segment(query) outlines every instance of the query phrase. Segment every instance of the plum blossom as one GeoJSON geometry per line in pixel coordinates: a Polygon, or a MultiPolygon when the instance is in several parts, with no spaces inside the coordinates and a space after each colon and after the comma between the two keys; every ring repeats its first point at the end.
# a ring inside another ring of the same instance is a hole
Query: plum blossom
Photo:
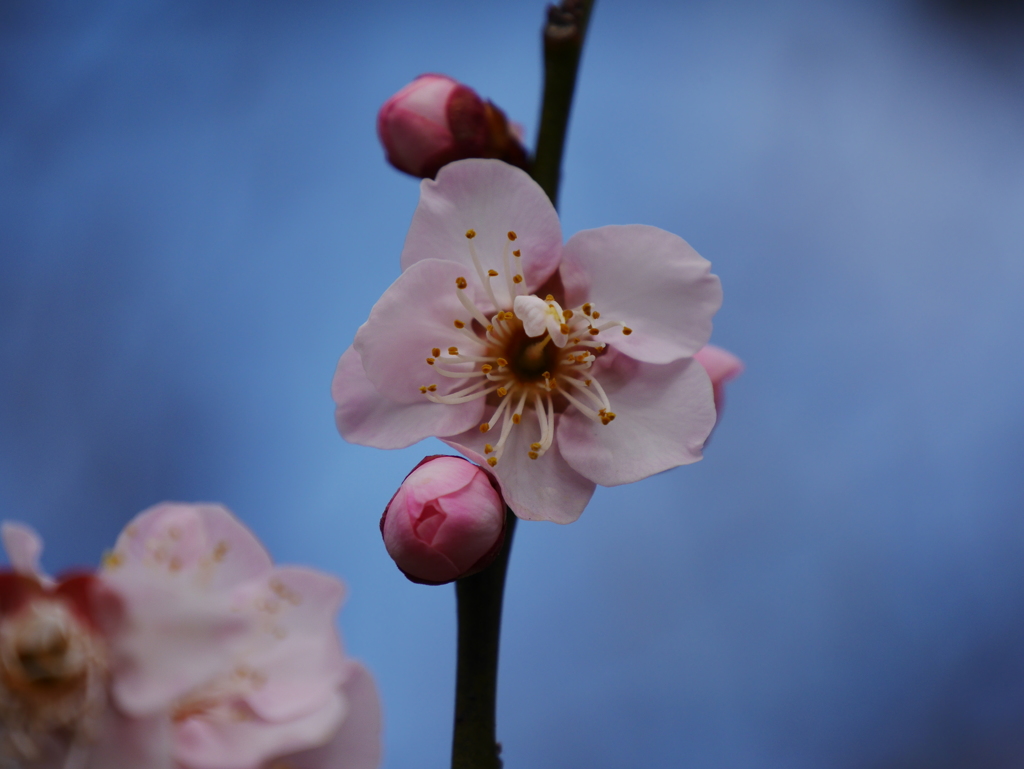
{"type": "Polygon", "coordinates": [[[43,542],[33,530],[21,524],[4,522],[0,532],[12,569],[0,571],[0,765],[6,769],[147,769],[171,765],[146,761],[135,736],[150,725],[141,721],[134,733],[109,705],[107,690],[110,670],[106,639],[98,621],[104,602],[115,599],[104,595],[93,574],[73,573],[56,580],[43,573],[38,564],[43,542]]]}
{"type": "Polygon", "coordinates": [[[365,668],[345,656],[333,623],[344,589],[334,577],[298,567],[275,567],[257,539],[222,506],[163,504],[140,514],[123,532],[99,574],[77,573],[55,581],[39,570],[42,542],[28,527],[5,522],[1,533],[13,569],[0,572],[0,766],[8,769],[374,769],[380,762],[380,708],[374,684],[365,668]]]}
{"type": "Polygon", "coordinates": [[[263,766],[374,769],[379,763],[380,715],[376,692],[365,668],[345,656],[333,622],[345,592],[339,580],[308,568],[275,566],[256,537],[222,506],[165,503],[143,512],[128,525],[104,561],[101,577],[124,601],[124,611],[109,619],[111,659],[116,671],[111,689],[120,710],[134,718],[164,720],[176,769],[256,769],[263,766]]]}
{"type": "Polygon", "coordinates": [[[442,166],[454,160],[473,157],[497,158],[521,167],[526,164],[526,152],[521,143],[520,128],[508,121],[503,111],[489,101],[485,101],[467,86],[444,75],[423,74],[389,98],[379,111],[377,119],[377,133],[389,161],[394,167],[413,176],[433,178],[442,166]]]}
{"type": "Polygon", "coordinates": [[[446,456],[430,456],[421,461],[406,478],[389,503],[381,519],[381,531],[387,551],[401,571],[412,581],[427,584],[443,584],[479,572],[493,561],[504,542],[505,504],[493,480],[484,470],[460,457],[446,456]]]}
{"type": "Polygon", "coordinates": [[[510,507],[522,518],[568,523],[578,518],[598,484],[609,486],[636,481],[658,472],[699,460],[716,417],[711,383],[703,367],[692,358],[710,338],[712,317],[722,302],[720,284],[707,262],[677,235],[645,225],[609,226],[579,232],[563,245],[558,215],[543,191],[525,172],[499,161],[470,158],[442,167],[435,181],[423,180],[420,199],[401,256],[402,275],[383,293],[338,365],[332,386],[339,432],[350,442],[382,448],[401,448],[429,436],[439,437],[473,461],[490,466],[510,507]]]}

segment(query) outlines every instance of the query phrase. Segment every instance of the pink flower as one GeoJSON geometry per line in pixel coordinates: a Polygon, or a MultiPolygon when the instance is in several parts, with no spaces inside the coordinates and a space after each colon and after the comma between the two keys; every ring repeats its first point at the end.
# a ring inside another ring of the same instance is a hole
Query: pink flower
{"type": "Polygon", "coordinates": [[[694,356],[706,370],[712,382],[716,412],[720,416],[724,404],[725,384],[740,375],[744,369],[744,365],[740,359],[728,351],[713,345],[707,345],[700,350],[694,356]]]}
{"type": "Polygon", "coordinates": [[[498,158],[519,166],[525,165],[526,155],[515,127],[509,124],[503,112],[490,102],[483,101],[472,89],[444,75],[424,74],[406,86],[388,100],[378,114],[377,131],[390,163],[398,169],[414,176],[433,178],[442,166],[455,160],[473,157],[498,158]]]}
{"type": "Polygon", "coordinates": [[[122,533],[101,574],[72,574],[56,582],[41,572],[38,561],[43,544],[31,528],[3,523],[2,536],[13,570],[0,571],[0,767],[99,769],[259,769],[279,759],[295,769],[374,769],[380,762],[380,708],[372,678],[362,666],[344,656],[333,621],[344,591],[336,579],[307,569],[274,567],[257,539],[226,510],[220,506],[163,504],[143,513],[122,533]]]}
{"type": "Polygon", "coordinates": [[[44,574],[38,565],[43,543],[33,530],[23,525],[5,522],[0,529],[12,570],[0,570],[0,767],[81,767],[89,769],[155,769],[166,765],[135,760],[144,755],[124,727],[126,722],[108,705],[107,686],[110,674],[107,641],[98,623],[103,600],[113,600],[103,595],[93,574],[70,574],[57,581],[44,574]]]}
{"type": "Polygon", "coordinates": [[[705,260],[678,236],[644,225],[612,226],[579,232],[563,245],[558,216],[541,188],[523,171],[498,161],[473,159],[450,164],[421,186],[421,196],[401,257],[403,273],[381,297],[338,364],[332,388],[339,431],[348,441],[383,448],[401,448],[429,436],[438,436],[472,460],[492,467],[506,501],[519,517],[567,523],[578,518],[596,486],[628,483],[701,458],[702,446],[715,421],[712,387],[705,369],[692,358],[710,338],[711,319],[721,303],[720,283],[705,260]]]}
{"type": "Polygon", "coordinates": [[[221,505],[161,504],[142,513],[127,526],[106,561],[100,577],[123,600],[123,611],[106,619],[115,674],[111,691],[120,710],[135,719],[155,720],[166,729],[175,769],[258,769],[271,759],[301,753],[301,766],[372,769],[379,764],[379,706],[373,684],[364,668],[344,655],[333,621],[345,590],[332,576],[300,567],[275,567],[260,542],[221,505]]]}
{"type": "Polygon", "coordinates": [[[398,566],[412,581],[427,584],[442,584],[481,571],[495,558],[504,540],[505,504],[488,474],[475,465],[459,457],[434,456],[425,458],[407,477],[389,503],[381,519],[381,531],[387,550],[398,566]]]}

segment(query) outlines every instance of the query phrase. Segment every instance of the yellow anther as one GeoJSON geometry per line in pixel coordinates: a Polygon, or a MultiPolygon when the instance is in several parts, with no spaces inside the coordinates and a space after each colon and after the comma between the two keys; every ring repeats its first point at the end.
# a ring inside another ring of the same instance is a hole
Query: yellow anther
{"type": "Polygon", "coordinates": [[[494,450],[493,446],[489,444],[485,444],[484,451],[485,454],[489,454],[493,452],[494,450]]]}
{"type": "Polygon", "coordinates": [[[531,444],[530,448],[535,451],[539,451],[541,449],[542,445],[541,443],[537,442],[531,444]]]}
{"type": "Polygon", "coordinates": [[[491,277],[496,277],[499,275],[498,271],[494,270],[495,269],[491,269],[489,270],[488,271],[488,275],[491,277]]]}
{"type": "Polygon", "coordinates": [[[435,359],[431,357],[427,357],[429,358],[426,358],[426,363],[430,365],[434,365],[435,363],[435,359]]]}
{"type": "Polygon", "coordinates": [[[456,281],[456,285],[458,289],[463,289],[467,288],[468,283],[465,277],[457,277],[456,281]]]}
{"type": "Polygon", "coordinates": [[[465,324],[462,320],[457,319],[455,321],[454,319],[454,324],[455,328],[460,329],[461,329],[465,328],[465,324]]]}
{"type": "Polygon", "coordinates": [[[499,367],[503,367],[508,365],[508,361],[506,359],[502,358],[498,358],[496,362],[499,367]]]}
{"type": "Polygon", "coordinates": [[[425,386],[421,386],[419,389],[421,393],[425,394],[427,391],[427,387],[425,386]]]}
{"type": "Polygon", "coordinates": [[[529,458],[533,460],[537,459],[539,455],[536,451],[529,451],[528,454],[529,458]]]}
{"type": "Polygon", "coordinates": [[[520,284],[523,280],[523,276],[518,274],[517,274],[513,276],[513,282],[516,284],[520,284]]]}
{"type": "Polygon", "coordinates": [[[544,371],[541,376],[545,379],[550,379],[551,375],[549,371],[544,371]]]}
{"type": "Polygon", "coordinates": [[[561,333],[565,334],[569,334],[570,329],[569,325],[565,323],[561,323],[563,324],[560,324],[560,329],[561,333]]]}
{"type": "Polygon", "coordinates": [[[606,345],[601,345],[595,348],[595,352],[600,353],[604,352],[606,348],[606,345]]]}
{"type": "Polygon", "coordinates": [[[489,431],[490,427],[489,423],[484,423],[479,426],[479,429],[481,433],[485,433],[489,431]]]}
{"type": "Polygon", "coordinates": [[[574,314],[572,310],[563,310],[563,317],[567,320],[568,320],[572,318],[574,314]]]}
{"type": "Polygon", "coordinates": [[[459,351],[457,347],[453,346],[448,348],[448,354],[454,356],[458,355],[459,351]]]}
{"type": "Polygon", "coordinates": [[[486,374],[490,372],[493,368],[490,364],[483,364],[481,367],[481,371],[486,374]]]}
{"type": "Polygon", "coordinates": [[[625,335],[629,335],[632,333],[632,329],[630,327],[624,326],[622,328],[622,333],[625,335]]]}
{"type": "Polygon", "coordinates": [[[505,314],[505,319],[508,320],[513,320],[515,317],[514,312],[510,311],[506,311],[505,314]]]}
{"type": "Polygon", "coordinates": [[[575,337],[569,341],[573,344],[579,344],[581,340],[579,337],[575,337]]]}
{"type": "Polygon", "coordinates": [[[488,332],[492,332],[494,327],[493,326],[492,324],[488,324],[486,328],[487,333],[488,332]]]}
{"type": "Polygon", "coordinates": [[[465,234],[465,235],[467,239],[471,239],[475,237],[476,236],[476,232],[472,229],[468,229],[465,234]]]}
{"type": "Polygon", "coordinates": [[[496,466],[496,465],[498,461],[496,457],[490,457],[487,459],[487,463],[492,467],[496,466]]]}
{"type": "Polygon", "coordinates": [[[592,316],[594,319],[598,319],[600,317],[600,313],[598,311],[594,311],[592,314],[592,316]]]}
{"type": "Polygon", "coordinates": [[[522,256],[521,255],[521,251],[517,249],[513,251],[513,256],[518,257],[522,256]]]}
{"type": "Polygon", "coordinates": [[[438,389],[436,384],[432,384],[427,387],[428,391],[433,392],[434,392],[438,389]]]}
{"type": "Polygon", "coordinates": [[[431,355],[436,358],[440,356],[441,352],[440,348],[439,348],[434,347],[431,351],[431,355]]]}
{"type": "Polygon", "coordinates": [[[513,414],[511,418],[514,425],[515,424],[519,424],[521,421],[521,415],[519,414],[513,414]]]}
{"type": "Polygon", "coordinates": [[[591,314],[591,310],[592,306],[590,303],[585,303],[581,308],[583,313],[588,316],[591,314]]]}
{"type": "Polygon", "coordinates": [[[111,569],[117,568],[124,563],[124,557],[118,553],[109,551],[102,556],[102,564],[104,568],[111,569]]]}
{"type": "Polygon", "coordinates": [[[507,234],[508,239],[511,241],[515,241],[517,238],[517,234],[513,231],[509,231],[507,234]]]}
{"type": "Polygon", "coordinates": [[[591,379],[586,379],[584,382],[585,386],[589,387],[591,385],[592,381],[591,379]]]}
{"type": "Polygon", "coordinates": [[[546,303],[547,302],[552,302],[555,300],[554,299],[553,295],[549,294],[547,294],[545,298],[546,303]]]}
{"type": "Polygon", "coordinates": [[[595,327],[590,327],[588,331],[590,335],[594,336],[599,335],[600,331],[599,329],[595,327]]]}
{"type": "Polygon", "coordinates": [[[505,397],[507,394],[507,389],[504,387],[499,387],[496,391],[496,392],[499,397],[505,397]]]}

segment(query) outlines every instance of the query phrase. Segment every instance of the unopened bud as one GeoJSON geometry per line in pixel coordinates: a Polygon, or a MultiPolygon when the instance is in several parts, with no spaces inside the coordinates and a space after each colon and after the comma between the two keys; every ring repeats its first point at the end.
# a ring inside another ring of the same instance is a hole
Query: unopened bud
{"type": "Polygon", "coordinates": [[[449,456],[432,456],[424,459],[407,477],[388,505],[381,519],[381,530],[387,550],[402,572],[412,581],[424,584],[443,584],[482,570],[496,557],[504,541],[505,504],[491,476],[477,466],[462,458],[449,456]]]}
{"type": "Polygon", "coordinates": [[[385,103],[378,114],[377,131],[389,162],[398,169],[417,177],[433,178],[443,165],[463,158],[495,158],[520,167],[526,167],[526,152],[522,145],[519,129],[508,121],[503,111],[488,101],[484,101],[470,88],[446,76],[426,73],[403,88],[385,103]]]}
{"type": "Polygon", "coordinates": [[[700,350],[694,356],[707,372],[712,384],[716,411],[720,420],[725,398],[725,384],[740,375],[744,369],[744,365],[740,359],[728,351],[713,345],[707,345],[700,350]]]}

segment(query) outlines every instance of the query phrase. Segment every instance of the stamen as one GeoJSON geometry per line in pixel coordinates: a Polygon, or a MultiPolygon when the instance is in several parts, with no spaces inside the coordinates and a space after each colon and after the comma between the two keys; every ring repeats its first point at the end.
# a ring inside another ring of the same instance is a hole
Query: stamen
{"type": "Polygon", "coordinates": [[[431,355],[436,358],[440,357],[441,353],[440,348],[434,347],[436,348],[432,348],[431,355]]]}
{"type": "Polygon", "coordinates": [[[448,348],[448,354],[452,356],[456,356],[459,355],[459,351],[457,347],[453,346],[448,348]]]}
{"type": "MultiPolygon", "coordinates": [[[[473,317],[485,327],[489,325],[489,322],[485,316],[476,306],[463,290],[458,290],[457,296],[464,307],[473,317]]],[[[464,289],[466,285],[458,285],[460,289],[464,289]]],[[[461,279],[465,284],[465,278],[461,279]]]]}
{"type": "Polygon", "coordinates": [[[435,363],[435,359],[430,357],[426,358],[426,363],[430,365],[434,365],[435,363]]]}
{"type": "Polygon", "coordinates": [[[509,231],[507,234],[509,241],[515,241],[517,238],[517,234],[513,231],[509,231]]]}
{"type": "Polygon", "coordinates": [[[470,229],[466,231],[465,235],[467,239],[471,239],[475,237],[476,233],[474,229],[470,229]]]}
{"type": "Polygon", "coordinates": [[[513,276],[513,280],[514,284],[518,285],[518,284],[522,283],[523,279],[522,275],[517,274],[513,276]]]}
{"type": "Polygon", "coordinates": [[[622,328],[622,332],[623,334],[628,336],[632,333],[632,329],[631,328],[627,326],[623,326],[622,328]]]}
{"type": "Polygon", "coordinates": [[[480,260],[471,239],[468,243],[470,254],[481,284],[484,288],[491,302],[493,307],[497,309],[500,305],[497,301],[489,282],[486,277],[480,260]]]}
{"type": "Polygon", "coordinates": [[[592,307],[591,303],[586,303],[580,308],[585,315],[590,316],[592,307]]]}
{"type": "Polygon", "coordinates": [[[465,328],[465,323],[459,319],[455,319],[454,324],[455,328],[460,329],[460,330],[465,328]]]}

